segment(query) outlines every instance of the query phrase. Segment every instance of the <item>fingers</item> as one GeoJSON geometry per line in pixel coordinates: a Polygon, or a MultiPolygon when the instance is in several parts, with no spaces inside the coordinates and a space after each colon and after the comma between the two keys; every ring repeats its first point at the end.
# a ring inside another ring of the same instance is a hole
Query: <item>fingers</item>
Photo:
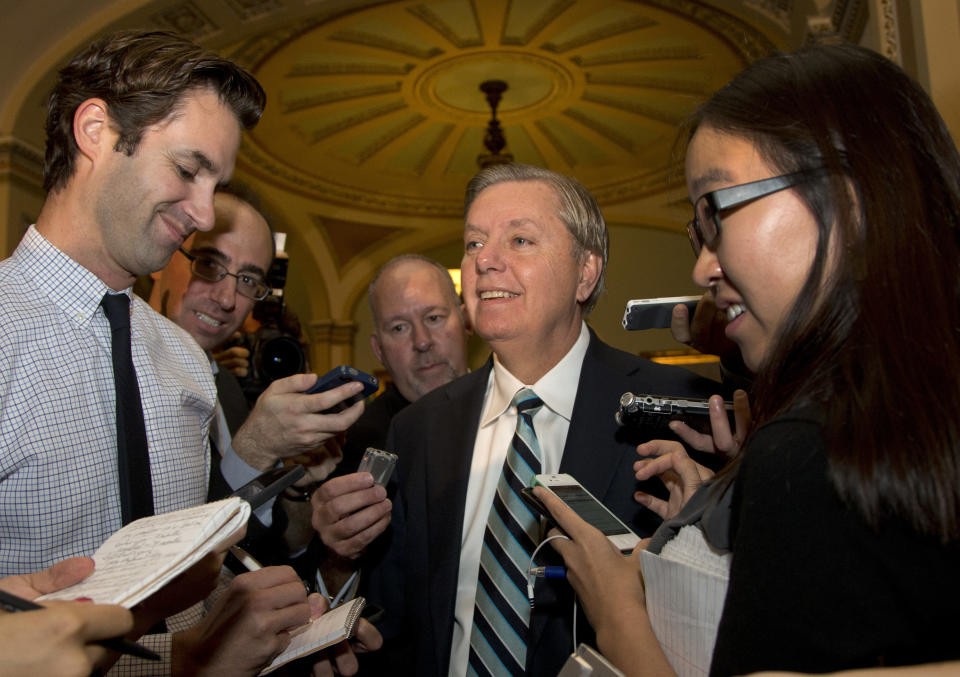
{"type": "MultiPolygon", "coordinates": [[[[592,532],[599,534],[603,540],[607,540],[601,533],[585,521],[553,493],[537,485],[533,490],[535,495],[541,500],[550,512],[557,524],[571,539],[579,541],[588,540],[592,532]]],[[[550,542],[562,554],[562,545],[559,540],[550,542]]]]}
{"type": "Polygon", "coordinates": [[[651,510],[662,518],[667,519],[670,515],[670,507],[668,502],[651,495],[644,492],[638,491],[634,493],[634,500],[638,503],[651,510]]]}
{"type": "Polygon", "coordinates": [[[735,437],[739,446],[742,446],[744,438],[752,423],[752,417],[748,395],[743,389],[737,389],[733,395],[733,403],[736,431],[735,437]]]}
{"type": "Polygon", "coordinates": [[[685,304],[677,304],[672,310],[670,327],[673,338],[677,341],[684,344],[690,344],[692,340],[692,334],[690,324],[689,310],[685,304]]]}
{"type": "Polygon", "coordinates": [[[87,642],[126,635],[134,628],[134,618],[130,611],[120,606],[69,602],[64,605],[69,606],[74,614],[78,615],[82,621],[80,636],[87,642]]]}
{"type": "Polygon", "coordinates": [[[716,451],[726,456],[734,455],[739,448],[739,444],[735,438],[730,426],[730,422],[725,407],[725,403],[722,397],[718,395],[712,395],[709,400],[709,408],[713,445],[716,451]]]}
{"type": "Polygon", "coordinates": [[[357,626],[355,638],[352,643],[355,653],[362,653],[379,650],[383,644],[383,639],[377,628],[365,619],[362,618],[357,626]]]}
{"type": "Polygon", "coordinates": [[[668,422],[668,427],[687,444],[693,448],[702,451],[713,452],[713,448],[714,444],[713,439],[710,435],[699,432],[680,420],[676,420],[668,422]]]}
{"type": "Polygon", "coordinates": [[[42,571],[26,576],[31,580],[31,584],[41,595],[68,587],[85,579],[94,571],[94,561],[88,557],[73,557],[61,561],[42,571]]]}
{"type": "Polygon", "coordinates": [[[391,502],[387,499],[385,489],[373,483],[373,477],[368,473],[354,473],[349,475],[333,479],[321,485],[312,497],[313,514],[312,523],[324,544],[342,557],[353,559],[360,556],[369,544],[385,530],[390,521],[391,502]]]}

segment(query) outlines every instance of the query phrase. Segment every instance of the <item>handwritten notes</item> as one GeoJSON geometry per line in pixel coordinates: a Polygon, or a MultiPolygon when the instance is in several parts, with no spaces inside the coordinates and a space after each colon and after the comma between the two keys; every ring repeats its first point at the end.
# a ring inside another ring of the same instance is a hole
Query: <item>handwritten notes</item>
{"type": "Polygon", "coordinates": [[[136,520],[116,532],[94,553],[95,571],[89,578],[71,587],[46,595],[40,599],[73,599],[87,597],[98,603],[115,603],[130,608],[150,596],[209,553],[228,546],[249,518],[250,508],[248,503],[235,496],[217,502],[136,520]]]}

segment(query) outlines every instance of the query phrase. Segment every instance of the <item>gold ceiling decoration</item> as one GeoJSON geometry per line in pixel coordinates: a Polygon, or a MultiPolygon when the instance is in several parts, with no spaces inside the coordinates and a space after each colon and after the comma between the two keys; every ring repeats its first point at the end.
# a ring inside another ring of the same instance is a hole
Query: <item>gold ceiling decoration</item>
{"type": "Polygon", "coordinates": [[[768,39],[742,20],[699,3],[682,0],[635,2],[620,0],[444,0],[383,2],[324,15],[264,32],[238,46],[232,53],[266,83],[269,105],[262,122],[246,140],[237,164],[260,179],[313,200],[358,210],[406,216],[458,218],[464,184],[473,175],[490,111],[477,85],[487,79],[505,79],[510,87],[497,112],[514,159],[578,176],[607,204],[662,191],[671,183],[670,152],[678,125],[694,106],[755,56],[773,49],[768,39]]]}

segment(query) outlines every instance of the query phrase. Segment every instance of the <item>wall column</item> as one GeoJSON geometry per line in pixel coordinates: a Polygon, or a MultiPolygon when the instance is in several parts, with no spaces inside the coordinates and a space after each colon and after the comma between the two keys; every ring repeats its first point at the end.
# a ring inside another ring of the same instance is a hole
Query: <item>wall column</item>
{"type": "Polygon", "coordinates": [[[38,150],[14,137],[9,136],[0,138],[0,259],[8,257],[12,253],[28,226],[36,220],[45,196],[42,186],[42,153],[38,150]]]}
{"type": "Polygon", "coordinates": [[[352,321],[342,321],[330,319],[312,321],[308,326],[308,331],[310,342],[309,352],[311,369],[321,375],[335,366],[343,364],[351,364],[353,360],[353,339],[358,326],[352,321]]]}

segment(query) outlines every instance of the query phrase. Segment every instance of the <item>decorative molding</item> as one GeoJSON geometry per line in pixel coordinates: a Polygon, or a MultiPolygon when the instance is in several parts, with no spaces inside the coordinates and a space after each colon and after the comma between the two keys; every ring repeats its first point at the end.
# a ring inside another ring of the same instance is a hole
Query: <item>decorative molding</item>
{"type": "Polygon", "coordinates": [[[902,57],[900,45],[899,26],[897,11],[897,0],[879,0],[880,17],[879,26],[882,53],[897,64],[902,65],[902,57]]]}
{"type": "Polygon", "coordinates": [[[0,178],[15,179],[24,182],[28,185],[42,190],[44,157],[43,152],[31,145],[11,136],[0,137],[0,178]]]}
{"type": "Polygon", "coordinates": [[[344,186],[293,170],[287,165],[278,161],[244,139],[237,161],[239,167],[267,183],[309,198],[387,213],[431,217],[462,218],[462,196],[458,195],[455,199],[411,198],[380,193],[344,186]]]}
{"type": "Polygon", "coordinates": [[[689,78],[680,78],[661,75],[646,75],[617,72],[595,72],[587,71],[585,75],[587,84],[611,85],[654,89],[698,95],[705,95],[709,92],[705,73],[696,73],[702,80],[698,83],[689,78]]]}
{"type": "Polygon", "coordinates": [[[793,0],[744,0],[744,6],[750,8],[766,17],[775,23],[786,33],[790,33],[790,17],[793,10],[794,4],[793,0]]]}
{"type": "Polygon", "coordinates": [[[213,35],[221,29],[210,19],[192,2],[188,1],[171,7],[152,16],[152,20],[165,28],[198,42],[213,35]]]}
{"type": "Polygon", "coordinates": [[[555,133],[549,128],[544,120],[537,120],[534,125],[564,159],[567,164],[572,167],[576,165],[577,161],[575,155],[569,150],[555,133]]]}
{"type": "Polygon", "coordinates": [[[307,131],[298,126],[294,126],[294,131],[300,134],[307,143],[314,144],[332,135],[363,123],[386,115],[393,112],[407,108],[406,103],[402,98],[376,106],[372,106],[366,109],[314,130],[307,131]]]}
{"type": "Polygon", "coordinates": [[[745,65],[777,51],[776,45],[754,27],[739,18],[696,0],[645,0],[645,3],[675,14],[686,17],[702,28],[712,32],[730,45],[739,54],[745,65]]]}
{"type": "Polygon", "coordinates": [[[424,147],[420,159],[412,170],[419,176],[423,176],[429,163],[437,153],[440,147],[452,133],[455,127],[451,122],[446,124],[442,124],[436,134],[436,138],[428,145],[424,147]]]}
{"type": "Polygon", "coordinates": [[[357,99],[372,96],[397,93],[401,90],[401,82],[397,81],[392,83],[387,83],[326,92],[300,95],[286,99],[282,96],[282,113],[290,113],[341,101],[357,99]]]}
{"type": "Polygon", "coordinates": [[[557,18],[565,11],[576,4],[576,0],[555,0],[551,5],[544,7],[543,11],[528,25],[522,34],[508,34],[510,18],[514,10],[514,0],[508,0],[500,41],[500,45],[526,46],[548,25],[557,18]]]}
{"type": "Polygon", "coordinates": [[[659,109],[654,106],[606,94],[589,91],[583,93],[582,100],[626,111],[673,126],[680,124],[686,116],[659,109]]]}
{"type": "Polygon", "coordinates": [[[582,67],[617,64],[644,61],[679,60],[699,59],[703,58],[698,45],[682,45],[640,48],[591,56],[582,56],[578,55],[571,57],[572,61],[582,67]]]}
{"type": "Polygon", "coordinates": [[[627,152],[631,154],[634,150],[634,142],[626,136],[605,123],[593,117],[586,112],[578,109],[569,108],[562,112],[566,116],[578,122],[599,134],[627,152]]]}
{"type": "Polygon", "coordinates": [[[615,22],[584,33],[560,43],[548,42],[542,45],[543,49],[556,53],[563,53],[608,38],[637,30],[641,30],[658,25],[658,22],[646,16],[637,16],[628,20],[615,22]]]}
{"type": "Polygon", "coordinates": [[[401,64],[351,62],[347,63],[335,62],[323,62],[307,63],[302,62],[292,65],[285,77],[327,76],[338,75],[407,75],[415,66],[409,63],[401,64]]]}
{"type": "Polygon", "coordinates": [[[227,5],[231,8],[242,21],[248,21],[261,18],[282,10],[285,6],[278,0],[226,0],[227,5]]]}
{"type": "Polygon", "coordinates": [[[834,0],[831,12],[827,15],[815,15],[807,17],[804,44],[821,44],[858,43],[863,34],[866,25],[868,12],[866,0],[834,0]]]}
{"type": "Polygon", "coordinates": [[[362,45],[368,47],[377,48],[410,56],[424,60],[443,54],[443,50],[437,47],[423,47],[367,32],[355,30],[341,30],[330,35],[329,40],[362,45]]]}
{"type": "Polygon", "coordinates": [[[408,7],[407,11],[441,35],[449,42],[459,48],[466,48],[482,46],[484,42],[475,5],[470,3],[476,33],[472,36],[466,36],[460,35],[430,8],[424,4],[408,7]]]}
{"type": "Polygon", "coordinates": [[[423,114],[416,113],[401,121],[377,137],[355,155],[356,164],[361,164],[365,162],[385,148],[391,143],[404,134],[417,126],[427,119],[423,114]]]}
{"type": "Polygon", "coordinates": [[[355,322],[329,319],[312,321],[308,323],[312,345],[347,345],[352,346],[354,337],[358,328],[355,322]]]}

